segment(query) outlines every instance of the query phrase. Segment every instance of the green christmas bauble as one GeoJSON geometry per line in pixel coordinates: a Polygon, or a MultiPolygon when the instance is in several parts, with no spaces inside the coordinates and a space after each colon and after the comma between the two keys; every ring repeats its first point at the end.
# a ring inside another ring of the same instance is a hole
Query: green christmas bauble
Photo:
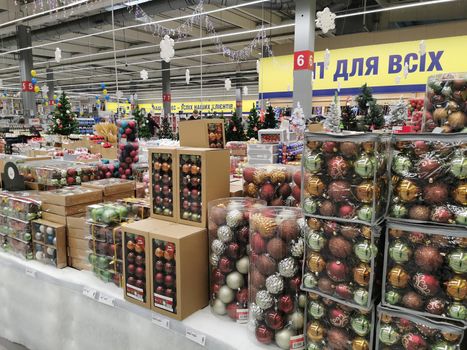
{"type": "Polygon", "coordinates": [[[125,206],[121,205],[120,205],[118,206],[117,206],[116,210],[120,219],[126,219],[128,216],[128,210],[125,206]]]}
{"type": "Polygon", "coordinates": [[[460,225],[464,225],[467,226],[467,210],[464,210],[456,214],[456,223],[460,225]]]}
{"type": "Polygon", "coordinates": [[[454,272],[461,274],[463,273],[467,273],[467,252],[464,251],[459,249],[453,252],[448,255],[448,263],[454,272]]]}
{"type": "Polygon", "coordinates": [[[362,220],[363,221],[369,222],[372,220],[373,214],[373,208],[367,205],[365,205],[358,209],[357,213],[358,219],[362,220]]]}
{"type": "Polygon", "coordinates": [[[313,300],[314,301],[309,302],[308,307],[308,314],[315,319],[319,319],[323,317],[325,312],[325,308],[323,304],[317,301],[313,300]]]}
{"type": "Polygon", "coordinates": [[[102,220],[102,216],[104,212],[104,208],[100,207],[92,209],[91,214],[92,220],[95,222],[100,222],[102,220]]]}
{"type": "Polygon", "coordinates": [[[108,208],[104,210],[102,214],[102,221],[107,224],[113,223],[114,222],[118,222],[119,217],[117,212],[115,209],[111,208],[108,208]]]}
{"type": "Polygon", "coordinates": [[[373,178],[374,176],[375,171],[376,167],[376,161],[374,157],[369,157],[368,155],[364,155],[360,157],[354,162],[354,170],[356,174],[363,178],[373,178]]]}
{"type": "Polygon", "coordinates": [[[315,231],[311,231],[308,235],[307,239],[307,243],[310,248],[314,251],[319,251],[325,246],[326,242],[326,240],[323,235],[315,231]]]}
{"type": "Polygon", "coordinates": [[[385,299],[388,304],[395,305],[399,304],[399,303],[401,300],[401,295],[397,292],[393,290],[389,290],[391,291],[387,291],[385,295],[385,299]]]}
{"type": "Polygon", "coordinates": [[[467,320],[467,307],[461,303],[455,302],[448,307],[448,313],[450,317],[461,320],[467,320]]]}
{"type": "Polygon", "coordinates": [[[310,197],[305,199],[303,205],[303,209],[306,214],[313,214],[317,211],[318,207],[318,202],[310,197]]]}
{"type": "Polygon", "coordinates": [[[392,259],[396,262],[401,264],[409,261],[412,255],[412,251],[408,245],[403,242],[398,240],[393,243],[389,248],[389,254],[392,259]]]}
{"type": "Polygon", "coordinates": [[[397,218],[403,218],[407,216],[408,214],[408,210],[404,205],[398,204],[396,204],[392,206],[391,211],[391,216],[397,218]]]}
{"type": "Polygon", "coordinates": [[[402,176],[407,175],[410,171],[412,169],[413,165],[410,159],[406,156],[399,154],[393,158],[392,170],[398,175],[402,176]]]}
{"type": "Polygon", "coordinates": [[[32,237],[30,233],[24,233],[23,238],[25,241],[30,241],[32,237]]]}
{"type": "Polygon", "coordinates": [[[315,343],[309,342],[307,346],[307,350],[321,350],[322,348],[321,346],[315,343]]]}
{"type": "Polygon", "coordinates": [[[362,315],[358,315],[358,316],[351,319],[351,326],[354,332],[360,336],[365,336],[369,333],[371,328],[369,320],[364,316],[362,315]]]}
{"type": "Polygon", "coordinates": [[[316,278],[313,274],[309,273],[308,273],[303,276],[303,284],[305,288],[314,289],[317,285],[317,280],[316,278]]]}
{"type": "Polygon", "coordinates": [[[466,179],[467,177],[467,157],[461,154],[462,155],[456,155],[451,161],[450,171],[456,178],[461,179],[466,179]]]}
{"type": "Polygon", "coordinates": [[[357,257],[362,261],[365,262],[369,262],[375,255],[376,257],[377,249],[376,245],[372,245],[370,241],[366,240],[363,241],[358,243],[354,245],[354,252],[357,257]]]}
{"type": "Polygon", "coordinates": [[[322,158],[320,154],[310,154],[305,158],[304,162],[305,170],[311,173],[315,173],[321,170],[323,162],[322,158]]]}
{"type": "Polygon", "coordinates": [[[101,270],[100,272],[100,276],[102,280],[107,281],[109,281],[111,277],[110,272],[111,271],[105,270],[101,270]]]}
{"type": "Polygon", "coordinates": [[[448,344],[447,342],[443,341],[437,341],[431,348],[431,350],[455,350],[456,348],[456,346],[448,344]]]}
{"type": "Polygon", "coordinates": [[[380,327],[379,336],[380,341],[386,345],[393,345],[398,342],[400,338],[400,334],[397,332],[396,328],[389,324],[387,324],[380,327]]]}
{"type": "Polygon", "coordinates": [[[369,296],[369,294],[367,290],[360,288],[354,292],[353,300],[359,305],[363,306],[368,304],[369,296]]]}
{"type": "Polygon", "coordinates": [[[109,267],[108,264],[107,258],[103,256],[99,256],[97,259],[97,266],[102,269],[105,269],[109,267]]]}
{"type": "Polygon", "coordinates": [[[93,266],[96,265],[97,260],[97,256],[96,255],[91,253],[90,255],[89,253],[88,259],[89,261],[93,266]]]}

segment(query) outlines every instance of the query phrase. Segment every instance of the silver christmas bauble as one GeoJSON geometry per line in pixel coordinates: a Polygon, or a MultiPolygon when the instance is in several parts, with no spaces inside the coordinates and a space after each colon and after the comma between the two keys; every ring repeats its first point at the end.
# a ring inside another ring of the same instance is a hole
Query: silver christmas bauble
{"type": "Polygon", "coordinates": [[[210,256],[210,261],[211,265],[217,267],[219,262],[220,256],[214,253],[213,252],[210,256]]]}
{"type": "Polygon", "coordinates": [[[298,300],[298,304],[300,308],[305,308],[307,300],[306,294],[302,293],[301,295],[300,293],[298,300]]]}
{"type": "Polygon", "coordinates": [[[283,278],[277,275],[272,275],[268,277],[267,278],[265,282],[265,283],[267,291],[272,294],[277,294],[281,292],[284,288],[284,282],[283,278]]]}
{"type": "Polygon", "coordinates": [[[220,315],[224,315],[227,313],[226,309],[226,305],[219,299],[215,299],[212,305],[212,309],[216,314],[220,315]]]}
{"type": "Polygon", "coordinates": [[[294,276],[297,272],[298,268],[296,264],[295,259],[290,257],[284,259],[279,262],[278,267],[279,272],[281,276],[288,278],[290,278],[294,276]]]}
{"type": "Polygon", "coordinates": [[[260,308],[264,310],[268,309],[273,306],[274,301],[272,297],[269,292],[265,290],[262,290],[257,292],[255,302],[256,300],[256,303],[260,308]]]}
{"type": "Polygon", "coordinates": [[[217,234],[219,240],[225,243],[230,242],[233,238],[234,235],[232,230],[229,226],[225,225],[218,227],[217,234]]]}
{"type": "Polygon", "coordinates": [[[296,311],[289,315],[288,316],[288,321],[291,327],[296,330],[303,329],[304,323],[304,316],[302,310],[296,310],[296,311]]]}
{"type": "Polygon", "coordinates": [[[236,267],[237,271],[243,274],[248,274],[249,266],[249,260],[248,256],[245,256],[236,261],[236,267]]]}
{"type": "Polygon", "coordinates": [[[294,333],[290,328],[286,328],[276,332],[275,337],[275,341],[278,346],[282,349],[288,350],[290,347],[290,339],[293,335],[294,337],[294,333]]]}
{"type": "Polygon", "coordinates": [[[41,233],[46,233],[46,227],[44,225],[40,225],[39,230],[41,233]]]}
{"type": "Polygon", "coordinates": [[[305,234],[309,228],[305,219],[306,218],[301,218],[297,219],[297,224],[299,225],[300,229],[300,234],[303,238],[305,235],[305,234]]]}
{"type": "Polygon", "coordinates": [[[300,258],[298,257],[303,257],[304,249],[304,242],[302,238],[300,238],[296,241],[293,241],[291,244],[290,251],[292,256],[295,257],[300,258]]]}
{"type": "Polygon", "coordinates": [[[251,303],[249,307],[250,312],[250,316],[256,320],[260,321],[261,320],[264,318],[264,311],[255,303],[251,303]]]}
{"type": "Polygon", "coordinates": [[[212,241],[211,246],[211,252],[217,255],[222,255],[224,252],[226,248],[226,245],[221,241],[218,239],[216,239],[212,241]]]}
{"type": "Polygon", "coordinates": [[[228,212],[226,216],[226,222],[229,227],[234,228],[238,227],[243,221],[244,215],[243,217],[243,213],[239,210],[232,210],[228,212]]]}
{"type": "Polygon", "coordinates": [[[229,273],[226,278],[226,282],[227,286],[234,290],[236,290],[244,286],[244,278],[242,274],[236,271],[233,272],[229,273]]]}
{"type": "Polygon", "coordinates": [[[228,286],[225,285],[220,288],[218,293],[218,297],[224,304],[228,304],[234,300],[235,296],[235,294],[233,290],[228,287],[228,286]]]}

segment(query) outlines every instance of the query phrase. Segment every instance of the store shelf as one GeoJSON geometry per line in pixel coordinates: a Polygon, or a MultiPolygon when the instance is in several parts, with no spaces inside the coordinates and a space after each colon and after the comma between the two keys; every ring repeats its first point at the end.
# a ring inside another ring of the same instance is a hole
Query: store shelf
{"type": "Polygon", "coordinates": [[[125,301],[122,295],[122,290],[111,284],[107,284],[94,277],[91,272],[75,270],[71,268],[59,269],[33,261],[25,261],[0,251],[0,300],[6,301],[0,309],[0,337],[25,345],[31,350],[53,349],[57,348],[70,349],[143,349],[246,349],[250,350],[263,349],[278,349],[273,346],[263,346],[255,341],[254,336],[245,324],[237,324],[228,319],[213,315],[208,306],[182,321],[173,320],[125,301]],[[204,347],[187,338],[187,331],[205,338],[204,347]],[[44,337],[45,332],[50,336],[44,337]]]}

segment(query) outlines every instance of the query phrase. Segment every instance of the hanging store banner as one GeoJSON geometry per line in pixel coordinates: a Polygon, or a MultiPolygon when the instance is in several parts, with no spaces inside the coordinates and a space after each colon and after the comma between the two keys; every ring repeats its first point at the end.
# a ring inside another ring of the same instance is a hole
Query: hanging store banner
{"type": "MultiPolygon", "coordinates": [[[[419,52],[420,41],[410,41],[330,50],[330,63],[328,69],[324,69],[324,51],[317,51],[314,56],[315,66],[313,89],[313,96],[333,96],[340,84],[340,95],[353,95],[358,94],[362,85],[366,83],[371,87],[374,93],[381,93],[425,92],[428,77],[436,74],[454,72],[467,72],[467,36],[451,37],[425,40],[426,52],[423,56],[419,52]],[[404,68],[408,74],[404,75],[404,68]]],[[[259,85],[260,97],[265,99],[291,97],[293,88],[294,55],[287,55],[260,59],[259,85]]]]}

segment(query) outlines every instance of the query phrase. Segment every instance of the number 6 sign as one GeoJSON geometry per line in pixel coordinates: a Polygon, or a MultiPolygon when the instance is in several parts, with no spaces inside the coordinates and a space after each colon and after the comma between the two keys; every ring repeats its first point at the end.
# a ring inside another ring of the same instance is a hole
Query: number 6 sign
{"type": "Polygon", "coordinates": [[[303,51],[298,51],[294,53],[294,70],[311,70],[313,69],[314,61],[314,52],[310,50],[305,50],[303,51]]]}

